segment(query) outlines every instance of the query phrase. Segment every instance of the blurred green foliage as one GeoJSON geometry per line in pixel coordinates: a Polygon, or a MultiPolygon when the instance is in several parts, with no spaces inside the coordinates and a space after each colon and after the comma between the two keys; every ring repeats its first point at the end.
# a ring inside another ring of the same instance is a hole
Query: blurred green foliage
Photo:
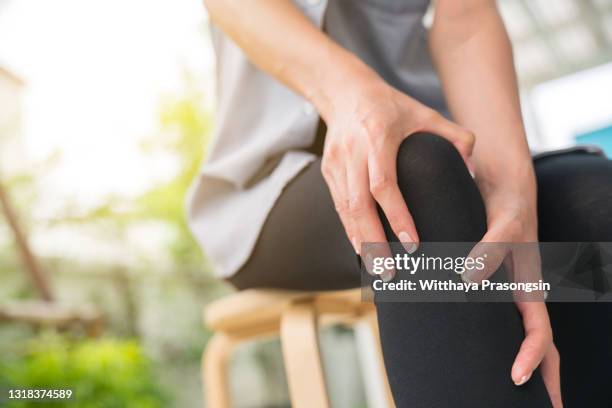
{"type": "MultiPolygon", "coordinates": [[[[88,408],[197,406],[200,393],[197,373],[202,348],[208,334],[201,323],[202,305],[220,289],[220,283],[209,275],[200,249],[188,229],[185,214],[185,200],[188,189],[198,173],[212,121],[210,110],[203,93],[187,79],[184,91],[161,99],[157,131],[142,143],[143,154],[162,156],[177,164],[167,178],[153,182],[150,188],[138,196],[105,198],[94,208],[84,209],[69,203],[52,216],[32,222],[30,202],[38,196],[37,169],[32,168],[32,175],[15,177],[7,184],[19,210],[22,223],[31,234],[67,228],[103,243],[109,240],[122,240],[132,228],[153,223],[166,226],[159,250],[160,258],[171,262],[152,262],[148,252],[140,258],[137,245],[133,251],[135,262],[126,267],[121,259],[93,260],[76,260],[66,257],[41,258],[41,263],[50,271],[61,301],[74,304],[85,302],[95,305],[108,316],[106,332],[113,336],[126,336],[127,340],[111,339],[95,340],[12,330],[20,327],[4,325],[0,326],[0,387],[29,388],[72,388],[77,396],[70,402],[11,402],[10,407],[83,407],[88,408]],[[172,325],[172,334],[159,335],[159,325],[172,325]],[[137,329],[126,331],[126,324],[137,329]],[[192,377],[194,381],[186,381],[184,376],[192,377]],[[147,356],[155,359],[152,365],[147,356]]],[[[0,299],[30,298],[36,295],[25,276],[13,245],[11,231],[0,229],[1,234],[9,233],[9,238],[0,250],[0,299]]],[[[55,164],[49,160],[45,169],[55,164]]],[[[0,394],[0,408],[5,403],[0,394]]]]}
{"type": "Polygon", "coordinates": [[[203,104],[203,95],[196,91],[192,90],[178,98],[171,98],[163,102],[160,115],[160,121],[161,135],[151,140],[147,147],[161,149],[174,155],[178,162],[178,171],[172,179],[155,187],[144,194],[136,200],[136,209],[137,213],[147,217],[166,221],[174,225],[177,230],[177,235],[170,249],[176,260],[183,262],[188,261],[200,261],[200,251],[187,226],[185,207],[185,201],[188,188],[197,176],[204,156],[205,148],[212,122],[210,112],[203,104]]]}
{"type": "MultiPolygon", "coordinates": [[[[54,335],[47,335],[27,342],[11,355],[3,354],[0,358],[0,383],[5,388],[28,389],[60,389],[71,388],[75,394],[71,400],[43,402],[45,407],[115,408],[126,407],[149,408],[166,407],[169,402],[167,396],[156,382],[151,365],[135,341],[110,339],[70,341],[65,337],[54,335]]],[[[41,407],[41,401],[11,401],[8,407],[41,407]]]]}
{"type": "MultiPolygon", "coordinates": [[[[108,318],[105,332],[112,336],[131,340],[92,340],[42,335],[37,331],[23,331],[19,325],[0,325],[0,388],[9,384],[17,388],[73,388],[77,398],[69,402],[21,402],[10,405],[16,407],[150,407],[200,407],[199,364],[201,352],[209,333],[202,325],[201,312],[203,305],[228,289],[209,273],[202,252],[188,229],[185,210],[185,199],[189,187],[198,174],[212,124],[210,108],[201,87],[186,77],[184,90],[161,98],[157,130],[142,142],[142,154],[170,159],[173,171],[162,179],[152,180],[150,187],[140,195],[102,197],[95,208],[84,208],[67,198],[56,212],[39,219],[32,218],[36,201],[45,199],[37,181],[39,175],[51,169],[59,160],[50,160],[26,174],[8,180],[7,184],[23,225],[32,237],[57,230],[85,236],[90,241],[111,247],[118,242],[126,248],[131,258],[73,258],[60,253],[41,258],[41,263],[50,274],[59,301],[73,305],[87,303],[98,307],[108,318]],[[151,225],[164,227],[155,230],[151,240],[156,243],[155,249],[138,243],[149,240],[148,235],[130,235],[134,230],[151,225]],[[149,364],[148,355],[156,364],[149,364]]],[[[26,277],[13,245],[12,235],[0,225],[0,235],[7,233],[9,238],[0,244],[0,299],[33,298],[36,294],[26,277]]]]}
{"type": "MultiPolygon", "coordinates": [[[[169,96],[162,100],[159,117],[159,132],[145,140],[142,146],[146,153],[161,153],[172,156],[177,164],[177,172],[168,180],[157,184],[140,196],[127,201],[112,197],[85,215],[79,216],[78,221],[90,222],[96,219],[110,220],[119,226],[124,227],[139,221],[155,220],[165,222],[175,230],[174,239],[169,249],[175,260],[181,266],[201,264],[203,259],[199,248],[188,228],[186,219],[185,202],[188,189],[197,176],[205,151],[206,145],[212,124],[210,109],[206,105],[204,95],[194,86],[190,85],[191,80],[186,78],[185,92],[175,96],[169,96]]],[[[72,222],[74,218],[68,217],[65,221],[72,222]]]]}

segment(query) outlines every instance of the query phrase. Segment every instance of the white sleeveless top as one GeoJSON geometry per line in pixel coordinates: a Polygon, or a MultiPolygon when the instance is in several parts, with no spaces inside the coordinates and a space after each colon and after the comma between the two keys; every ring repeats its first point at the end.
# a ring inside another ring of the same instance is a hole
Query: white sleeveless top
{"type": "MultiPolygon", "coordinates": [[[[188,216],[191,229],[203,249],[216,275],[223,277],[231,276],[248,260],[265,220],[283,189],[301,170],[316,158],[305,150],[314,142],[319,116],[310,103],[253,65],[237,45],[217,28],[212,26],[212,38],[217,60],[217,110],[215,118],[216,127],[202,168],[190,191],[188,203],[188,216]]],[[[427,33],[422,21],[430,0],[293,0],[302,12],[320,29],[325,23],[325,31],[340,44],[357,55],[375,70],[390,84],[425,104],[446,114],[445,106],[438,79],[432,65],[427,46],[427,33]]]]}

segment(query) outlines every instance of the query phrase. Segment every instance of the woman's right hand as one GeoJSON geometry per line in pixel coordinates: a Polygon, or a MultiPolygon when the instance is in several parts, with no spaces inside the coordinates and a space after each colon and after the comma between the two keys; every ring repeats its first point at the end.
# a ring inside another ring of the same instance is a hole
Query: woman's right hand
{"type": "Polygon", "coordinates": [[[337,211],[355,251],[359,254],[362,242],[387,242],[376,208],[376,202],[380,205],[394,232],[409,253],[415,252],[419,239],[413,220],[397,184],[396,158],[401,142],[415,132],[429,132],[445,138],[455,146],[467,163],[474,144],[474,134],[446,119],[439,113],[388,85],[373,72],[353,83],[350,89],[338,93],[329,104],[330,108],[320,111],[328,128],[322,161],[322,172],[330,190],[337,211]]]}
{"type": "Polygon", "coordinates": [[[418,245],[418,236],[413,222],[396,183],[396,155],[401,142],[406,137],[418,131],[427,131],[446,138],[453,143],[466,159],[470,154],[474,139],[471,133],[448,121],[439,114],[389,86],[356,56],[335,42],[317,27],[290,2],[205,0],[206,6],[213,21],[240,46],[254,64],[314,104],[328,128],[322,166],[323,173],[349,238],[358,252],[362,242],[387,242],[374,203],[379,202],[397,237],[411,249],[418,245]],[[278,33],[290,33],[284,37],[278,33]]]}

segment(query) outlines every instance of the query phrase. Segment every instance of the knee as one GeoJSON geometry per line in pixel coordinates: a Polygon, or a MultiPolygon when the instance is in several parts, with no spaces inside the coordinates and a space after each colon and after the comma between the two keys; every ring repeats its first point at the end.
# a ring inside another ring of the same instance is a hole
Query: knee
{"type": "Polygon", "coordinates": [[[461,156],[457,150],[447,139],[433,134],[425,133],[417,133],[405,139],[400,146],[397,158],[397,163],[398,179],[401,185],[402,180],[417,178],[432,183],[437,183],[451,182],[454,180],[444,180],[451,178],[461,178],[470,177],[469,172],[466,167],[461,156]]]}
{"type": "Polygon", "coordinates": [[[461,156],[454,146],[444,138],[431,134],[419,133],[406,138],[401,145],[397,157],[397,173],[398,184],[417,227],[421,240],[426,241],[478,241],[486,229],[486,219],[484,205],[480,193],[461,156]]]}

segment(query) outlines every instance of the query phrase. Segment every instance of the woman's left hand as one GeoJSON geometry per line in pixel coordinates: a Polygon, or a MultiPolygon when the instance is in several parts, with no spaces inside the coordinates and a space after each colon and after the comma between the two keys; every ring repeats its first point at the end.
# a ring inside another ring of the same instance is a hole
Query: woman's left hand
{"type": "MultiPolygon", "coordinates": [[[[479,282],[493,274],[503,264],[513,272],[516,280],[527,282],[541,275],[541,267],[537,242],[537,218],[534,211],[529,210],[529,206],[518,204],[496,208],[488,207],[488,230],[481,242],[474,247],[469,257],[477,257],[485,252],[489,255],[487,259],[487,266],[483,271],[467,270],[462,277],[467,282],[479,282]],[[517,279],[518,274],[524,275],[517,279]]],[[[511,378],[517,386],[525,384],[531,377],[534,370],[539,366],[548,393],[554,408],[562,407],[560,384],[560,356],[553,342],[552,330],[546,306],[542,299],[532,299],[525,301],[517,300],[516,305],[522,317],[525,334],[525,338],[516,357],[511,370],[511,378]]]]}

